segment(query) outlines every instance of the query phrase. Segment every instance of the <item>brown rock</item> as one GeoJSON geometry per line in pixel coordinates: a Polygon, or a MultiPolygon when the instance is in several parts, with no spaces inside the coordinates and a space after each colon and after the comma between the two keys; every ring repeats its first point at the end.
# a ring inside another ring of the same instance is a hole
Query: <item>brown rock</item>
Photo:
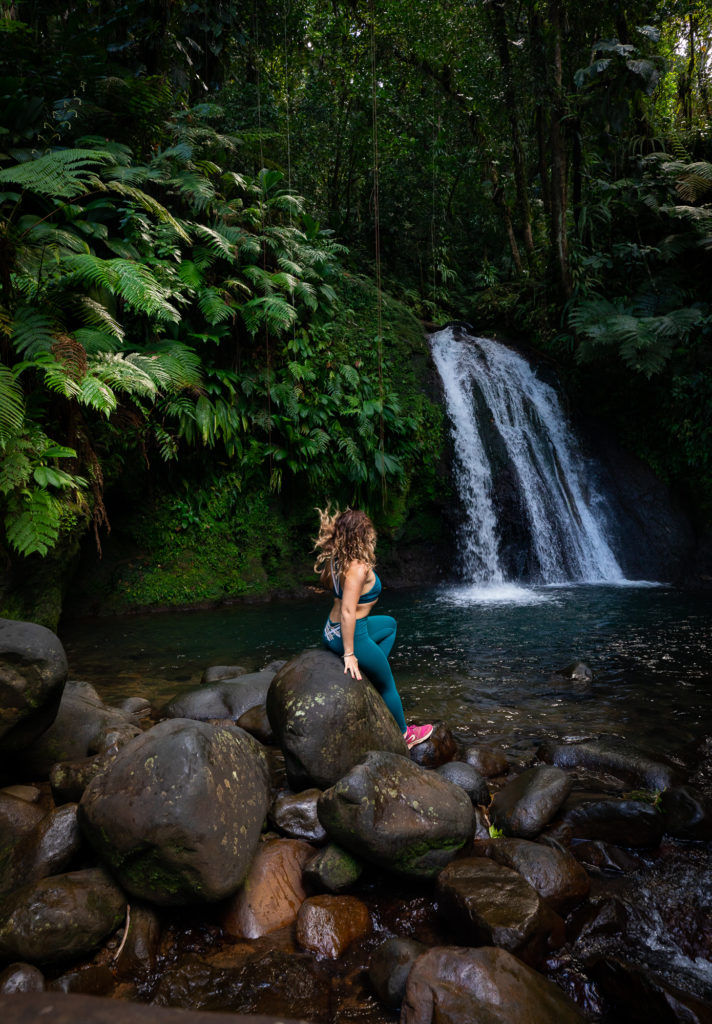
{"type": "Polygon", "coordinates": [[[502,751],[486,746],[475,745],[468,748],[464,753],[464,761],[472,766],[486,778],[492,778],[506,773],[509,769],[509,763],[506,756],[502,751]]]}
{"type": "Polygon", "coordinates": [[[572,855],[558,848],[524,840],[502,838],[473,842],[470,853],[475,857],[484,856],[518,872],[558,914],[565,915],[587,897],[590,889],[590,880],[587,872],[572,855]]]}
{"type": "Polygon", "coordinates": [[[583,1016],[573,1002],[552,983],[502,949],[480,948],[435,947],[416,960],[409,974],[400,1020],[402,1024],[511,1024],[582,1024],[583,1016]]]}
{"type": "Polygon", "coordinates": [[[134,978],[140,974],[144,974],[153,968],[157,957],[160,943],[161,926],[157,914],[147,906],[134,901],[129,908],[125,934],[115,961],[117,977],[126,979],[134,978]]]}
{"type": "Polygon", "coordinates": [[[309,898],[301,906],[297,919],[297,941],[304,948],[332,959],[338,959],[353,941],[363,936],[370,930],[371,924],[369,911],[364,903],[352,896],[321,895],[309,898]]]}
{"type": "Polygon", "coordinates": [[[242,887],[228,902],[223,921],[225,932],[232,937],[254,939],[277,930],[295,921],[300,908],[306,897],[302,884],[302,873],[305,863],[315,855],[315,848],[305,842],[291,839],[273,839],[260,845],[242,887]]]}
{"type": "Polygon", "coordinates": [[[507,950],[533,966],[539,965],[549,951],[562,945],[565,937],[564,922],[525,880],[517,872],[487,859],[474,857],[451,862],[438,876],[437,889],[445,910],[450,912],[461,924],[469,940],[479,945],[494,945],[507,950]]]}
{"type": "Polygon", "coordinates": [[[410,752],[411,759],[423,767],[435,768],[453,760],[457,753],[457,745],[450,730],[443,722],[435,724],[433,732],[428,740],[412,748],[410,752]]]}

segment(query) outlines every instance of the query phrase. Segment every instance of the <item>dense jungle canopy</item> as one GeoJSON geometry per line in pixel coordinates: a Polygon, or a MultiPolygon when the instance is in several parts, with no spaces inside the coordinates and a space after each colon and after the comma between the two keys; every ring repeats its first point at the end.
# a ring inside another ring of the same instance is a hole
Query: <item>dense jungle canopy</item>
{"type": "MultiPolygon", "coordinates": [[[[309,536],[313,506],[330,498],[369,507],[387,536],[408,532],[426,539],[447,486],[440,465],[444,434],[440,409],[429,393],[421,324],[461,319],[520,341],[554,364],[577,414],[596,417],[679,493],[703,530],[712,519],[712,308],[712,8],[707,0],[644,0],[583,4],[565,0],[401,0],[397,2],[92,0],[70,5],[46,0],[0,0],[0,543],[7,569],[5,613],[23,613],[8,597],[13,581],[65,561],[87,530],[104,539],[109,514],[130,512],[131,528],[159,563],[177,549],[202,546],[234,574],[226,593],[279,583],[293,533],[309,536]]],[[[206,596],[194,578],[169,572],[125,584],[139,604],[206,596]]]]}

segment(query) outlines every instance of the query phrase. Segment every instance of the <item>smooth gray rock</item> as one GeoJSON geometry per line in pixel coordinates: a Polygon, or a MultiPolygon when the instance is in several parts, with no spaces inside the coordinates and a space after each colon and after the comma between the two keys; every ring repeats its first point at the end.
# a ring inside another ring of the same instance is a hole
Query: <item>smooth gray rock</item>
{"type": "Polygon", "coordinates": [[[126,901],[122,892],[103,869],[93,868],[50,877],[17,889],[0,902],[0,958],[20,959],[39,964],[59,963],[91,953],[101,941],[118,928],[124,918],[126,901]]]}
{"type": "Polygon", "coordinates": [[[211,685],[227,679],[234,679],[247,674],[247,669],[239,665],[214,665],[206,668],[203,673],[201,679],[201,685],[211,685]]]}
{"type": "Polygon", "coordinates": [[[284,754],[290,788],[297,792],[312,785],[324,789],[334,784],[370,750],[381,750],[406,756],[407,750],[401,731],[377,691],[365,677],[360,682],[345,674],[341,660],[326,650],[307,650],[290,660],[276,675],[268,691],[267,712],[276,739],[284,754]]]}
{"type": "Polygon", "coordinates": [[[507,950],[532,966],[538,967],[550,951],[561,946],[565,938],[564,922],[523,877],[513,870],[486,858],[461,858],[447,866],[439,875],[437,881],[437,892],[447,913],[459,922],[465,938],[474,945],[494,945],[507,950]]]}
{"type": "Polygon", "coordinates": [[[361,857],[405,875],[432,877],[452,859],[474,831],[474,812],[470,799],[464,791],[432,771],[418,767],[408,758],[391,753],[374,751],[368,754],[332,787],[324,792],[318,803],[319,819],[334,842],[361,857]]]}
{"type": "Polygon", "coordinates": [[[57,636],[50,630],[34,623],[0,619],[0,759],[5,759],[22,750],[45,731],[54,721],[67,677],[68,669],[65,651],[57,636]]]}
{"type": "Polygon", "coordinates": [[[33,992],[43,992],[46,988],[44,975],[36,966],[21,962],[12,964],[0,972],[0,995],[7,994],[33,992]]]}
{"type": "Polygon", "coordinates": [[[56,718],[50,728],[34,743],[25,750],[19,759],[23,770],[39,777],[47,778],[51,768],[57,762],[74,760],[118,748],[140,733],[140,728],[121,710],[105,705],[94,688],[85,682],[71,680],[66,683],[56,718]]]}
{"type": "Polygon", "coordinates": [[[237,721],[245,712],[259,704],[264,704],[269,687],[276,673],[270,669],[221,680],[210,684],[203,685],[170,701],[164,710],[165,717],[174,719],[178,718],[205,721],[212,719],[237,721]]]}
{"type": "Polygon", "coordinates": [[[541,766],[528,769],[498,792],[493,799],[490,811],[490,819],[493,825],[509,836],[531,839],[535,838],[554,817],[566,799],[571,789],[572,781],[566,772],[556,767],[541,766]]]}
{"type": "Polygon", "coordinates": [[[291,838],[320,843],[326,841],[326,833],[317,815],[317,804],[322,791],[312,787],[297,794],[281,794],[274,799],[269,811],[269,819],[283,834],[291,838]]]}
{"type": "Polygon", "coordinates": [[[164,721],[126,745],[104,773],[91,782],[80,801],[80,822],[89,839],[129,893],[160,906],[219,900],[233,893],[242,882],[255,851],[265,817],[269,795],[266,763],[259,743],[235,726],[218,727],[182,719],[164,721]]]}
{"type": "Polygon", "coordinates": [[[489,789],[485,780],[478,770],[471,765],[460,761],[452,761],[437,768],[438,774],[464,789],[474,805],[489,806],[491,799],[489,789]]]}
{"type": "Polygon", "coordinates": [[[583,743],[563,744],[548,743],[543,745],[540,751],[541,757],[549,763],[564,769],[583,768],[593,771],[609,773],[636,787],[653,791],[665,789],[682,781],[680,769],[652,760],[643,754],[630,747],[623,749],[595,741],[583,743]]]}
{"type": "Polygon", "coordinates": [[[427,951],[428,947],[422,943],[409,938],[395,937],[384,941],[372,953],[368,971],[369,980],[382,1004],[393,1009],[399,1008],[404,999],[407,981],[413,964],[420,955],[427,951]]]}

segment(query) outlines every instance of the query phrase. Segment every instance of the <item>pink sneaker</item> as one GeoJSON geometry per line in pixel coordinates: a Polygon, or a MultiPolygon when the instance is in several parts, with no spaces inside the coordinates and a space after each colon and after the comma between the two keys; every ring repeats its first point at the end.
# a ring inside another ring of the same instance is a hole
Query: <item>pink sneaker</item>
{"type": "Polygon", "coordinates": [[[433,732],[433,727],[430,723],[426,725],[412,725],[408,726],[404,736],[408,749],[412,749],[415,746],[427,740],[433,732]]]}

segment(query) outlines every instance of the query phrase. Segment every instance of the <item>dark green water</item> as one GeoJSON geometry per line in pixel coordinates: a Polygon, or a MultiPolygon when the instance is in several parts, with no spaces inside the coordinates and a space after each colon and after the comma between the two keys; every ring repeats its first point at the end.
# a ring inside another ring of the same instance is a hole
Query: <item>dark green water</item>
{"type": "MultiPolygon", "coordinates": [[[[702,739],[712,731],[712,594],[686,593],[663,587],[576,586],[557,588],[503,588],[483,591],[465,587],[384,593],[377,612],[396,616],[400,630],[391,661],[407,713],[420,720],[445,720],[460,733],[511,743],[531,737],[620,736],[646,749],[691,760],[702,739]],[[552,672],[579,658],[593,668],[594,680],[587,692],[576,692],[568,682],[552,681],[552,672]]],[[[211,664],[242,664],[250,671],[317,644],[330,601],[324,599],[237,606],[213,610],[66,622],[61,632],[73,676],[93,683],[108,702],[129,695],[145,695],[158,705],[198,684],[204,667],[211,664]]]]}

